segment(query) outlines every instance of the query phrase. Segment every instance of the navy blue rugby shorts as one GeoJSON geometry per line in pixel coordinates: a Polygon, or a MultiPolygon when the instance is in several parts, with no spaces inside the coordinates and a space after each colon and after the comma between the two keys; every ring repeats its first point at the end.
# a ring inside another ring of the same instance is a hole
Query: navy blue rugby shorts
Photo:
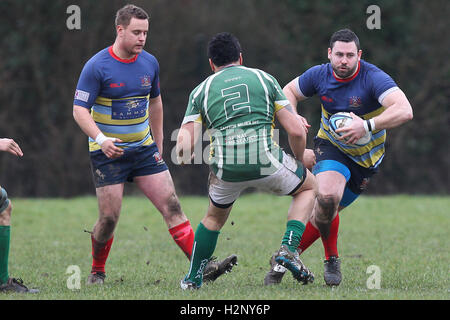
{"type": "Polygon", "coordinates": [[[126,182],[132,182],[134,177],[155,174],[169,169],[161,156],[155,142],[151,146],[140,146],[136,148],[129,148],[124,150],[124,154],[120,157],[115,159],[109,159],[100,149],[90,153],[91,167],[95,187],[97,188],[109,185],[118,184],[126,182]]]}
{"type": "Polygon", "coordinates": [[[314,175],[326,171],[336,171],[340,173],[345,177],[347,182],[342,199],[340,203],[340,207],[345,207],[351,204],[367,187],[371,177],[378,171],[375,169],[364,168],[356,163],[331,143],[327,140],[316,137],[314,139],[314,151],[316,158],[316,165],[314,166],[312,171],[314,175]]]}

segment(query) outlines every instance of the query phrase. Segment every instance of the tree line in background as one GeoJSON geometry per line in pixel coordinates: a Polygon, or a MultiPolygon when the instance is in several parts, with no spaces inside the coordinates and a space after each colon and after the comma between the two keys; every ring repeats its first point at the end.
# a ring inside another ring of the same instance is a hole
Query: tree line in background
{"type": "MultiPolygon", "coordinates": [[[[445,0],[419,1],[376,1],[381,10],[381,29],[369,30],[366,25],[368,1],[360,1],[234,0],[227,1],[211,0],[134,1],[150,14],[150,27],[146,50],[155,55],[160,63],[161,92],[164,104],[164,153],[179,194],[206,194],[207,165],[178,166],[169,161],[175,144],[170,135],[181,125],[190,91],[210,73],[206,52],[206,45],[211,36],[222,31],[232,32],[242,42],[244,65],[265,70],[277,78],[282,86],[315,64],[326,63],[329,38],[334,31],[348,26],[359,35],[364,59],[375,64],[392,76],[408,97],[414,110],[414,120],[401,127],[388,131],[386,157],[368,189],[369,194],[411,193],[448,194],[450,190],[449,113],[450,77],[448,24],[449,8],[445,0]]],[[[74,91],[83,65],[95,53],[113,43],[115,36],[114,13],[128,1],[51,1],[1,0],[0,9],[4,14],[0,23],[1,44],[0,57],[0,137],[13,137],[24,150],[24,157],[19,159],[5,153],[0,155],[0,183],[14,196],[60,196],[65,197],[95,193],[89,163],[87,139],[73,120],[72,109],[74,91]],[[66,8],[73,3],[81,8],[81,30],[68,30],[66,8]]],[[[320,120],[320,102],[316,97],[299,105],[299,111],[312,125],[308,139],[310,148],[320,120]]],[[[280,144],[287,148],[287,137],[281,133],[280,144]]]]}

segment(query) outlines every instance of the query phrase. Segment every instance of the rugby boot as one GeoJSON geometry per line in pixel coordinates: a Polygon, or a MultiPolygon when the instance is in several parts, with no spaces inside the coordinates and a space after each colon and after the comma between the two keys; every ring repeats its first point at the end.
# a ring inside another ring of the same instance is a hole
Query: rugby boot
{"type": "Polygon", "coordinates": [[[200,286],[193,282],[188,280],[182,279],[180,283],[181,289],[186,290],[196,290],[200,289],[200,286]]]}
{"type": "Polygon", "coordinates": [[[216,257],[211,257],[209,261],[205,267],[203,273],[203,282],[210,282],[214,281],[223,274],[231,272],[233,267],[237,264],[237,255],[233,254],[221,261],[217,261],[216,257]]]}
{"type": "Polygon", "coordinates": [[[266,275],[264,279],[264,285],[272,285],[281,283],[283,277],[287,269],[275,261],[275,258],[278,252],[275,252],[272,256],[269,263],[270,263],[270,269],[268,273],[266,275]]]}
{"type": "Polygon", "coordinates": [[[282,245],[278,252],[277,252],[275,257],[275,261],[290,271],[295,279],[299,282],[306,284],[310,283],[314,281],[314,276],[304,265],[300,259],[298,251],[291,252],[286,245],[282,245]]]}
{"type": "Polygon", "coordinates": [[[101,285],[103,284],[106,277],[106,274],[102,272],[90,272],[92,273],[88,276],[86,284],[89,285],[97,284],[101,285]]]}
{"type": "Polygon", "coordinates": [[[9,278],[5,284],[1,285],[0,286],[0,292],[5,292],[28,293],[37,293],[40,291],[37,289],[30,289],[23,284],[23,280],[19,278],[9,278]]]}
{"type": "Polygon", "coordinates": [[[330,256],[328,260],[324,260],[324,278],[326,285],[331,286],[338,286],[340,283],[342,279],[340,268],[341,263],[340,259],[336,256],[330,256]]]}

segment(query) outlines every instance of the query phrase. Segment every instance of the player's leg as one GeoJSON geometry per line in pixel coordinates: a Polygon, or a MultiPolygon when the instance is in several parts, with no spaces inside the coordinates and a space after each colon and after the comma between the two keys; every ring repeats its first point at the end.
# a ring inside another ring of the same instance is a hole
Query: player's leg
{"type": "Polygon", "coordinates": [[[203,273],[215,250],[220,231],[227,219],[232,208],[232,205],[224,208],[218,207],[210,200],[210,204],[207,213],[200,223],[195,233],[195,236],[192,253],[192,257],[189,270],[185,278],[181,282],[182,289],[196,289],[200,288],[203,282],[203,273]]]}
{"type": "Polygon", "coordinates": [[[183,212],[176,194],[173,182],[167,166],[159,152],[156,143],[148,146],[142,146],[135,149],[132,155],[133,169],[128,177],[128,181],[134,181],[143,193],[153,204],[161,214],[168,228],[169,232],[176,243],[189,259],[191,254],[194,233],[189,221],[183,212]]]}
{"type": "Polygon", "coordinates": [[[87,284],[103,284],[105,277],[105,266],[114,238],[114,231],[119,219],[123,196],[124,184],[133,166],[132,159],[133,152],[127,149],[121,157],[113,159],[108,158],[101,150],[90,152],[91,171],[96,191],[98,206],[98,218],[91,233],[92,253],[93,262],[91,272],[87,280],[87,284]]]}
{"type": "Polygon", "coordinates": [[[36,289],[29,289],[24,285],[20,279],[10,278],[8,268],[9,258],[10,242],[11,222],[12,204],[7,195],[6,190],[0,187],[0,292],[9,292],[32,293],[36,293],[40,291],[36,289]]]}
{"type": "Polygon", "coordinates": [[[288,229],[285,234],[282,244],[286,244],[291,251],[296,251],[304,231],[306,223],[309,221],[314,205],[317,191],[315,178],[310,171],[306,170],[306,177],[301,187],[292,194],[292,201],[289,209],[287,219],[289,224],[290,221],[296,221],[301,223],[301,231],[296,234],[288,229]]]}
{"type": "Polygon", "coordinates": [[[259,189],[274,190],[278,190],[276,194],[281,195],[292,195],[292,200],[291,205],[288,211],[286,230],[282,239],[280,248],[272,257],[270,262],[271,268],[265,277],[264,284],[268,285],[280,283],[287,267],[298,281],[306,283],[313,279],[312,275],[303,264],[300,259],[296,250],[301,239],[307,222],[310,218],[313,207],[317,189],[314,176],[292,157],[285,154],[283,157],[283,166],[277,172],[266,178],[262,179],[259,189]]]}
{"type": "Polygon", "coordinates": [[[342,278],[340,270],[340,262],[337,247],[337,241],[339,224],[338,207],[342,197],[349,174],[348,169],[337,162],[329,162],[330,166],[337,169],[337,171],[332,170],[319,172],[316,176],[318,183],[318,194],[312,223],[320,232],[321,237],[325,252],[324,271],[324,280],[327,285],[339,285],[342,278]]]}
{"type": "Polygon", "coordinates": [[[174,186],[171,176],[168,170],[149,175],[135,177],[134,180],[139,188],[158,210],[161,214],[168,228],[169,232],[176,243],[188,258],[190,260],[194,236],[194,233],[188,219],[182,210],[174,186]]]}
{"type": "MultiPolygon", "coordinates": [[[[338,207],[343,194],[347,179],[340,171],[329,170],[317,173],[316,176],[318,187],[318,192],[314,209],[314,218],[313,223],[319,230],[323,238],[328,238],[332,221],[336,216],[338,207]]],[[[331,165],[345,167],[334,161],[331,165]]]]}
{"type": "MultiPolygon", "coordinates": [[[[176,243],[185,254],[190,261],[191,259],[195,234],[189,220],[182,210],[177,196],[171,176],[168,170],[145,176],[137,176],[134,180],[140,189],[160,212],[169,229],[169,232],[176,243]],[[158,188],[153,187],[158,185],[158,188]]],[[[236,263],[237,258],[234,254],[222,260],[218,260],[214,259],[210,260],[204,270],[204,281],[213,281],[226,272],[230,271],[236,263]]]]}
{"type": "MultiPolygon", "coordinates": [[[[368,169],[360,166],[347,158],[342,158],[341,154],[333,155],[340,161],[332,160],[327,160],[323,161],[315,169],[317,173],[319,189],[319,194],[322,186],[335,184],[334,192],[336,196],[342,193],[342,196],[339,197],[339,202],[337,210],[329,224],[329,228],[324,231],[317,221],[317,216],[313,220],[317,226],[321,233],[321,238],[325,252],[324,271],[324,279],[327,285],[339,285],[342,279],[340,268],[341,263],[338,252],[337,245],[339,226],[339,212],[354,202],[361,193],[366,189],[371,177],[376,171],[376,169],[368,169]],[[336,176],[340,173],[345,179],[345,184],[341,177],[340,187],[344,189],[336,191],[337,185],[334,181],[320,181],[318,176],[334,171],[336,176]]],[[[326,188],[323,194],[330,190],[326,188]]]]}
{"type": "Polygon", "coordinates": [[[3,196],[3,187],[2,189],[1,205],[0,222],[0,285],[4,285],[8,281],[9,277],[8,268],[8,264],[10,244],[10,223],[12,207],[11,203],[7,196],[3,196]]]}
{"type": "MultiPolygon", "coordinates": [[[[311,172],[305,169],[305,177],[300,188],[293,193],[291,193],[293,198],[288,213],[286,230],[282,239],[281,248],[274,256],[274,260],[281,265],[289,270],[297,281],[306,284],[314,281],[314,276],[306,267],[299,258],[299,254],[296,250],[302,238],[305,227],[311,216],[314,205],[317,190],[315,179],[311,172]]],[[[279,283],[284,273],[283,270],[274,266],[266,276],[264,281],[266,285],[279,283]]]]}
{"type": "Polygon", "coordinates": [[[201,287],[203,281],[207,281],[207,277],[213,280],[222,274],[230,271],[237,262],[237,255],[228,256],[221,264],[215,264],[211,268],[211,264],[212,255],[215,249],[220,230],[223,226],[228,218],[230,212],[235,201],[239,196],[241,191],[246,187],[244,183],[235,183],[227,182],[217,178],[213,172],[211,172],[208,179],[210,203],[206,214],[197,228],[193,247],[190,268],[186,277],[181,280],[181,289],[196,289],[201,287]]]}
{"type": "Polygon", "coordinates": [[[106,276],[105,270],[105,266],[114,238],[114,231],[117,225],[119,219],[123,196],[124,184],[120,183],[96,188],[96,192],[98,203],[99,213],[98,218],[94,226],[91,237],[92,247],[92,258],[93,258],[91,271],[86,284],[102,284],[106,276]]]}

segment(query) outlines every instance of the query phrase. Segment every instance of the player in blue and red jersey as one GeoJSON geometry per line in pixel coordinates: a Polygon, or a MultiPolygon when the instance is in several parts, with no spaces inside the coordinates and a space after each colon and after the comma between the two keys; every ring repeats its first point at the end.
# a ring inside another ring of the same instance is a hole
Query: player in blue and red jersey
{"type": "MultiPolygon", "coordinates": [[[[84,133],[89,136],[89,148],[92,172],[99,206],[99,216],[92,233],[92,251],[93,261],[91,273],[88,278],[88,284],[103,283],[105,278],[105,265],[114,237],[114,231],[119,219],[125,181],[134,181],[139,188],[161,213],[174,240],[190,260],[194,237],[194,233],[188,219],[181,209],[170,173],[162,157],[163,151],[163,107],[159,84],[159,64],[154,56],[143,50],[147,36],[149,24],[147,13],[142,9],[133,5],[127,5],[118,11],[116,17],[116,39],[113,45],[100,51],[86,63],[80,75],[75,94],[73,110],[74,118],[84,133]]],[[[221,262],[211,261],[205,270],[205,278],[213,280],[232,267],[237,262],[234,254],[221,262]]]]}
{"type": "MultiPolygon", "coordinates": [[[[394,128],[412,119],[413,113],[409,101],[390,76],[375,66],[361,59],[362,54],[358,37],[349,28],[335,32],[331,37],[328,52],[329,63],[312,67],[286,85],[283,90],[291,105],[296,106],[298,102],[317,94],[320,100],[322,113],[320,128],[314,140],[314,151],[305,152],[304,165],[313,167],[313,172],[316,176],[318,185],[318,193],[312,218],[307,225],[298,250],[300,254],[321,236],[325,251],[324,272],[324,279],[327,285],[339,285],[341,281],[340,261],[337,249],[337,241],[339,221],[339,211],[351,204],[366,188],[371,177],[377,170],[384,157],[385,151],[386,129],[394,128]],[[353,120],[350,126],[336,130],[343,135],[338,141],[331,135],[328,120],[331,115],[339,112],[350,112],[353,120]],[[352,145],[369,131],[373,134],[371,141],[363,146],[352,145]]],[[[265,279],[266,284],[280,283],[285,270],[272,263],[271,268],[265,279]]],[[[303,119],[308,128],[307,120],[303,119]]]]}

